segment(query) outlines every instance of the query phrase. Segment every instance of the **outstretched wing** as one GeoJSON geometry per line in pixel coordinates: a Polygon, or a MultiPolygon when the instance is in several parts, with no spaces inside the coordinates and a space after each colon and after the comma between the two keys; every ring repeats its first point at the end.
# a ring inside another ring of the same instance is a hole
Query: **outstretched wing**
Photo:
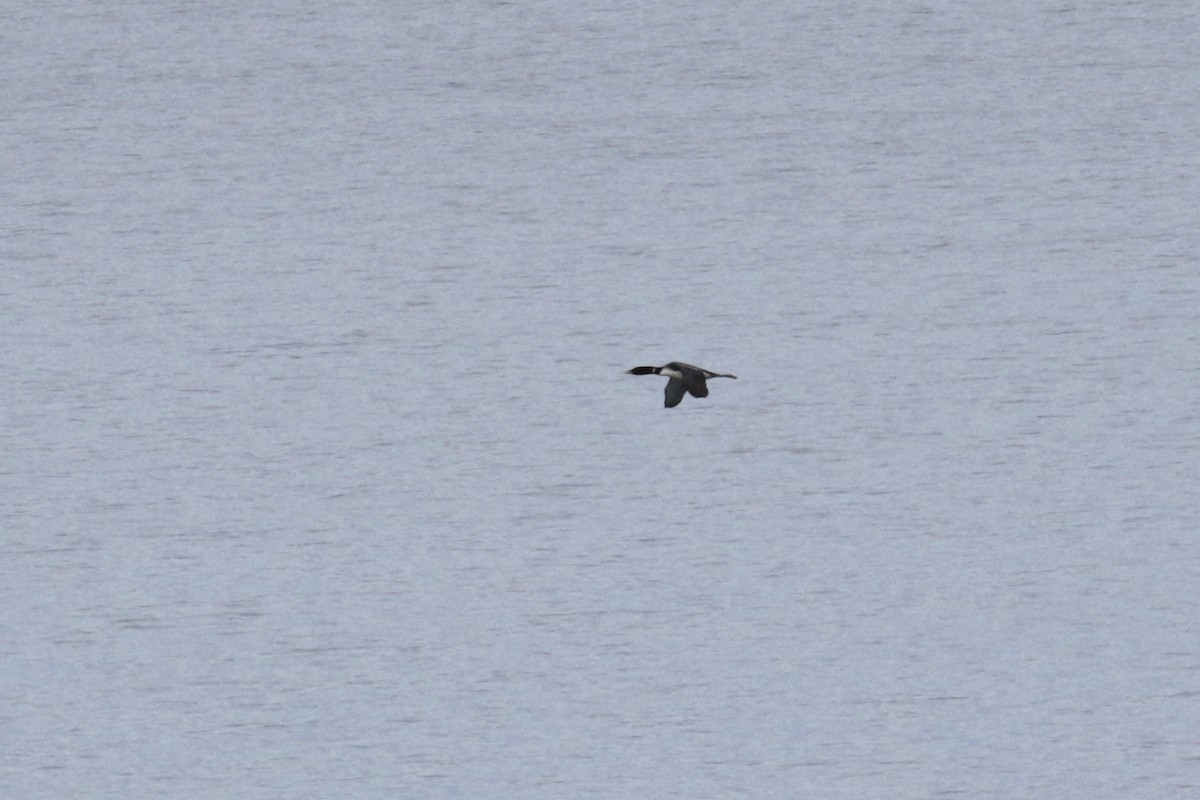
{"type": "Polygon", "coordinates": [[[665,408],[671,408],[677,406],[684,397],[686,389],[684,382],[677,378],[672,377],[668,382],[665,388],[665,408]]]}
{"type": "Polygon", "coordinates": [[[707,397],[709,394],[705,378],[701,377],[692,381],[688,391],[695,397],[700,398],[707,397]]]}

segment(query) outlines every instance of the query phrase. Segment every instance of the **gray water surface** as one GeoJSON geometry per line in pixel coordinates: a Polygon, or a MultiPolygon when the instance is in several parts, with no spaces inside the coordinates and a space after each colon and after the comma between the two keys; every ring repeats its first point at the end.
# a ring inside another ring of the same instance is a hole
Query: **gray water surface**
{"type": "Polygon", "coordinates": [[[0,324],[5,418],[0,466],[0,795],[28,800],[72,798],[1179,798],[1200,788],[1200,268],[1198,264],[1200,8],[1191,2],[674,4],[598,3],[214,3],[33,3],[2,13],[0,109],[0,324]],[[676,359],[739,375],[664,411],[661,379],[623,375],[626,368],[676,359]]]}

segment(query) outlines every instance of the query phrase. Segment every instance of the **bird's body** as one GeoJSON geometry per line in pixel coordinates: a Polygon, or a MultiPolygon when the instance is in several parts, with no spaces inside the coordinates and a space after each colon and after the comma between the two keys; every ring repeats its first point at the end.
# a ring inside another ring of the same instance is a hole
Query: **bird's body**
{"type": "Polygon", "coordinates": [[[687,392],[698,398],[708,397],[708,390],[706,382],[708,378],[721,377],[736,379],[735,375],[715,373],[686,363],[673,361],[661,367],[641,366],[628,370],[626,374],[641,375],[655,374],[667,376],[669,380],[665,390],[665,408],[671,408],[678,405],[687,392]]]}

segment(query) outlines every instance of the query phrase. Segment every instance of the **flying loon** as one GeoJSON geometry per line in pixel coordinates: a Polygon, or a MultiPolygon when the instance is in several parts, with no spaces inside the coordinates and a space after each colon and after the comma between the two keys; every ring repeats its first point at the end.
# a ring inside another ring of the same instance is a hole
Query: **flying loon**
{"type": "Polygon", "coordinates": [[[665,408],[677,407],[686,393],[691,393],[693,397],[702,398],[707,397],[708,391],[706,382],[707,378],[722,377],[736,379],[735,375],[715,373],[689,364],[674,361],[660,367],[640,366],[628,370],[626,374],[641,375],[655,374],[667,376],[669,380],[665,389],[665,408]]]}

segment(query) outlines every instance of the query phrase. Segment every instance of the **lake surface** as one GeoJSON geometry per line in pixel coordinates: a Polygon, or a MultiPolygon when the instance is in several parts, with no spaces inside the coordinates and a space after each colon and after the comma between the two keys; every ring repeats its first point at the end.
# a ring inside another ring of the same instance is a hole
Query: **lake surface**
{"type": "Polygon", "coordinates": [[[1200,45],[1200,7],[1191,2],[686,4],[592,3],[44,3],[2,12],[0,314],[5,419],[0,466],[0,795],[27,800],[85,798],[1178,798],[1200,788],[1200,45]],[[664,411],[661,379],[622,373],[672,359],[739,375],[664,411]]]}

